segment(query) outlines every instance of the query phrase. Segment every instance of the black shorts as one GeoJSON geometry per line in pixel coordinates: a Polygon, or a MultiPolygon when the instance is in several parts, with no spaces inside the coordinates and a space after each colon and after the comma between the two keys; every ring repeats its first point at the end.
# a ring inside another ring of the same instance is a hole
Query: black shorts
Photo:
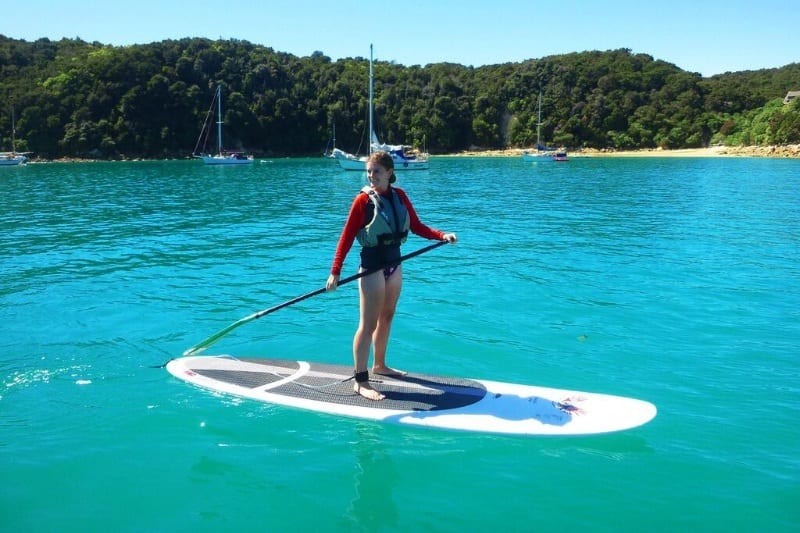
{"type": "Polygon", "coordinates": [[[374,270],[383,267],[392,267],[398,265],[401,254],[399,245],[388,246],[362,247],[361,252],[361,267],[366,270],[374,270]]]}

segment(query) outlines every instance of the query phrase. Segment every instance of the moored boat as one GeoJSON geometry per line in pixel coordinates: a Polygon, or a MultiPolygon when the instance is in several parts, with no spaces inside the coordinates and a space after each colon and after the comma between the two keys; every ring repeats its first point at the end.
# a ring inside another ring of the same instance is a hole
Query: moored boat
{"type": "Polygon", "coordinates": [[[205,164],[210,165],[233,165],[250,164],[254,161],[253,156],[247,154],[242,151],[224,150],[222,140],[222,117],[221,86],[218,86],[205,120],[199,137],[192,155],[196,158],[202,159],[205,164]],[[212,154],[208,153],[205,148],[210,134],[212,121],[215,115],[214,106],[215,102],[217,107],[216,113],[217,121],[217,154],[212,154]],[[201,153],[197,153],[202,141],[203,147],[201,153]]]}
{"type": "Polygon", "coordinates": [[[11,109],[12,135],[11,144],[12,152],[0,152],[0,166],[17,166],[28,162],[27,153],[29,152],[23,153],[16,152],[15,147],[15,122],[14,107],[12,104],[11,109]]]}
{"type": "Polygon", "coordinates": [[[561,162],[568,161],[567,151],[558,151],[554,148],[547,147],[541,143],[541,128],[542,122],[541,118],[542,96],[541,91],[538,96],[537,139],[536,148],[536,152],[532,153],[524,150],[521,158],[525,161],[550,161],[561,162]]]}
{"type": "MultiPolygon", "coordinates": [[[[391,155],[396,169],[403,170],[427,170],[429,166],[428,153],[410,154],[405,151],[407,147],[403,145],[392,145],[381,143],[374,130],[373,83],[373,48],[370,44],[369,82],[369,124],[370,138],[369,153],[377,151],[386,151],[391,155]]],[[[334,148],[331,155],[338,163],[343,170],[364,170],[364,163],[368,160],[366,156],[359,157],[341,150],[334,148]]]]}

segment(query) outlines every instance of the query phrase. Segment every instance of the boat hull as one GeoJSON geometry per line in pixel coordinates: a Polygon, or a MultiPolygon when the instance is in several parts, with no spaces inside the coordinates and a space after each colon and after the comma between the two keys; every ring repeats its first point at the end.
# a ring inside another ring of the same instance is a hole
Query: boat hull
{"type": "Polygon", "coordinates": [[[351,154],[349,154],[339,149],[334,148],[331,157],[336,160],[339,165],[343,170],[358,171],[364,171],[367,158],[365,157],[357,157],[351,154]]]}
{"type": "Polygon", "coordinates": [[[394,159],[395,169],[400,170],[425,170],[429,169],[429,165],[428,160],[400,160],[394,159]]]}
{"type": "Polygon", "coordinates": [[[365,161],[340,159],[337,159],[338,164],[343,170],[354,171],[365,171],[365,161]]]}
{"type": "Polygon", "coordinates": [[[252,164],[254,160],[251,156],[243,158],[242,157],[220,156],[201,156],[201,158],[206,165],[243,165],[252,164]]]}
{"type": "Polygon", "coordinates": [[[536,162],[563,162],[568,161],[568,157],[566,152],[559,152],[557,153],[523,153],[522,156],[523,161],[536,162]]]}
{"type": "Polygon", "coordinates": [[[28,161],[27,157],[20,155],[2,155],[0,158],[0,166],[17,166],[25,163],[28,161]]]}
{"type": "MultiPolygon", "coordinates": [[[[357,157],[338,149],[334,149],[332,156],[338,163],[343,170],[360,171],[364,171],[367,157],[357,157]]],[[[400,157],[393,153],[391,153],[394,164],[396,170],[425,170],[429,169],[429,163],[427,158],[423,159],[408,159],[400,157]]]]}

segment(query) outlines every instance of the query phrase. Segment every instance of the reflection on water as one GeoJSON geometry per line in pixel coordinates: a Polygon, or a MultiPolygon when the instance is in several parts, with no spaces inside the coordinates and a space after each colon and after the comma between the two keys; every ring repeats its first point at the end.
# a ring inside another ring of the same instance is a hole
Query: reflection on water
{"type": "Polygon", "coordinates": [[[352,445],[356,461],[353,481],[354,497],[346,511],[346,520],[358,531],[380,531],[398,524],[399,512],[396,505],[393,492],[396,482],[397,472],[391,449],[387,449],[386,444],[381,436],[381,429],[376,424],[356,422],[356,438],[352,445]]]}

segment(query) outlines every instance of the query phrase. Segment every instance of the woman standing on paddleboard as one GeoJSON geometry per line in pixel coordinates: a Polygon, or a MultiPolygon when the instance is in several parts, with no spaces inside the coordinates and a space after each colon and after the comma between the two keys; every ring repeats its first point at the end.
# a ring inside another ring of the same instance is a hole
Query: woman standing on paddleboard
{"type": "Polygon", "coordinates": [[[430,228],[421,222],[405,192],[390,185],[396,181],[393,159],[387,152],[379,151],[371,154],[366,163],[369,185],[364,187],[355,198],[338,242],[326,288],[329,292],[337,288],[344,261],[356,238],[362,246],[359,272],[380,269],[359,279],[360,307],[360,320],[353,342],[354,374],[355,380],[354,391],[368,399],[380,400],[386,397],[371,387],[367,367],[371,344],[374,348],[373,373],[384,375],[401,375],[405,373],[386,366],[386,352],[391,326],[402,285],[402,264],[396,261],[401,257],[400,248],[410,231],[424,238],[456,243],[457,235],[430,228]]]}

